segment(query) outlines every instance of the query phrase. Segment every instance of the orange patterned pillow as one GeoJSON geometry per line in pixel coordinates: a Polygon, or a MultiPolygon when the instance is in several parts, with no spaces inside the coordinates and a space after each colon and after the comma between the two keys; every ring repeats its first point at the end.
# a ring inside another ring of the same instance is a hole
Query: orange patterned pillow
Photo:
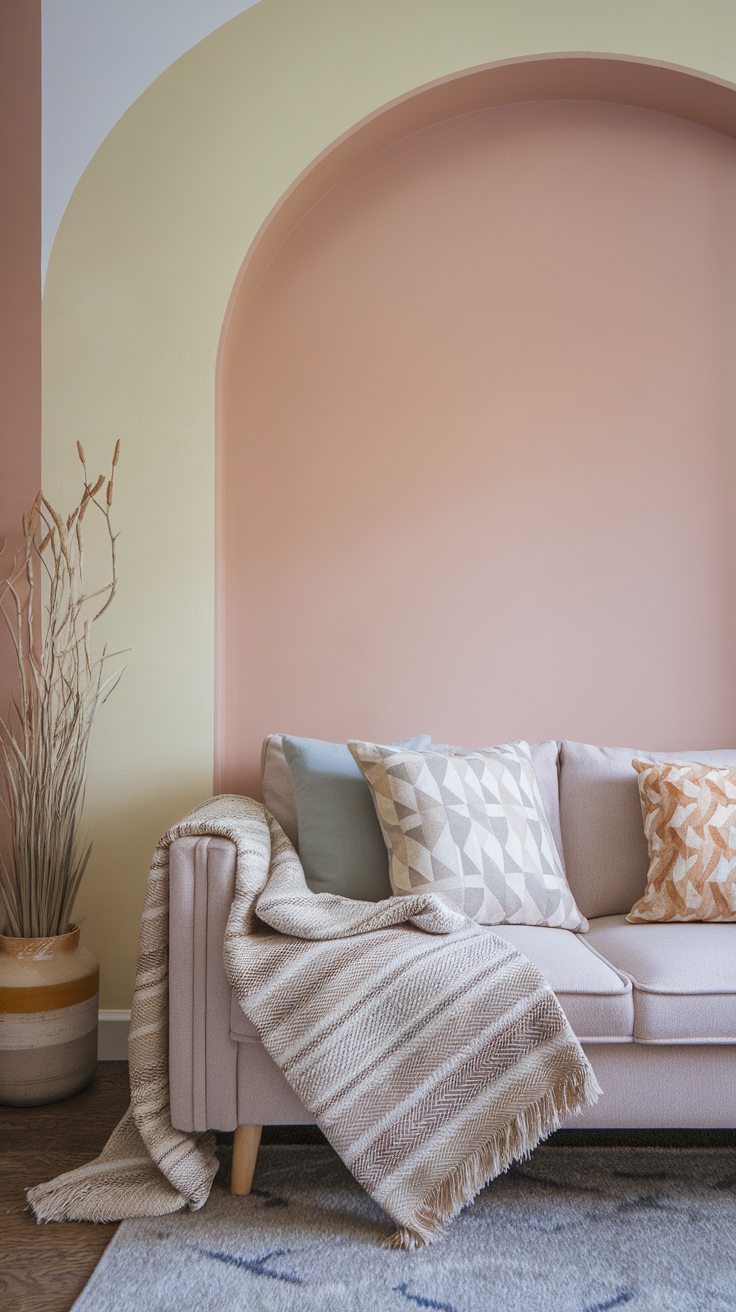
{"type": "Polygon", "coordinates": [[[736,770],[693,764],[647,763],[635,759],[632,764],[638,775],[639,789],[650,861],[646,890],[627,917],[630,922],[701,921],[736,921],[736,770]]]}

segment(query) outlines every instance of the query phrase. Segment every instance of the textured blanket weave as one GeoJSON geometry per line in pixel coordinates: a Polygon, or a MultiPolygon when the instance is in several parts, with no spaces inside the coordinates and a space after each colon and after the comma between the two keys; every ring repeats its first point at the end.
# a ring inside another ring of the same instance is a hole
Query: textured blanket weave
{"type": "Polygon", "coordinates": [[[225,967],[244,1011],[260,1031],[265,1046],[353,1174],[399,1225],[392,1243],[404,1247],[427,1243],[487,1182],[557,1127],[563,1117],[598,1098],[594,1075],[554,995],[535,966],[506,943],[427,893],[365,904],[308,890],[298,857],[278,824],[259,804],[244,798],[220,797],[202,805],[160,841],[152,862],[142,923],[130,1037],[131,1108],[97,1161],[28,1192],[39,1220],[85,1219],[99,1221],[200,1207],[206,1200],[217,1165],[211,1135],[184,1134],[170,1125],[168,1089],[168,853],[176,837],[214,835],[232,839],[237,847],[236,889],[225,940],[225,967]]]}

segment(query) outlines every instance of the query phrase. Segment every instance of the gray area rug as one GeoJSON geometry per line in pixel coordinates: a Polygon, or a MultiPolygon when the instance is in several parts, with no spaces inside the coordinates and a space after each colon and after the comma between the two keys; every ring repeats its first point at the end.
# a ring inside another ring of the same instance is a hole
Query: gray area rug
{"type": "Polygon", "coordinates": [[[633,1312],[730,1312],[736,1309],[736,1149],[730,1148],[592,1147],[540,1146],[528,1161],[493,1182],[430,1249],[407,1253],[381,1247],[394,1225],[362,1191],[329,1147],[291,1144],[262,1147],[251,1197],[232,1200],[223,1179],[200,1212],[123,1222],[72,1312],[216,1312],[384,1312],[417,1312],[604,1312],[626,1306],[633,1312]]]}

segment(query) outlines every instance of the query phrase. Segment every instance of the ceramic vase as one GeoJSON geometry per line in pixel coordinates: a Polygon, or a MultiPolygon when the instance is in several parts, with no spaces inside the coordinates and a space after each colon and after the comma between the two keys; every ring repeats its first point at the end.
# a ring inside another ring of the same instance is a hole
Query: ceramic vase
{"type": "Polygon", "coordinates": [[[79,927],[72,927],[67,934],[46,938],[16,938],[0,935],[0,1103],[7,1105],[39,1105],[63,1099],[86,1087],[95,1072],[97,1059],[99,965],[92,953],[79,946],[79,927]]]}

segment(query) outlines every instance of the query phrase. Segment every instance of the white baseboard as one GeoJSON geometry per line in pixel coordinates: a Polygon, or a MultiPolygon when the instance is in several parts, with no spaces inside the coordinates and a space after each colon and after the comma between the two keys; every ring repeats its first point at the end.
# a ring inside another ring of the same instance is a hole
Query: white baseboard
{"type": "Polygon", "coordinates": [[[130,1010],[99,1010],[98,1040],[98,1060],[128,1060],[128,1033],[131,1014],[130,1010]]]}

